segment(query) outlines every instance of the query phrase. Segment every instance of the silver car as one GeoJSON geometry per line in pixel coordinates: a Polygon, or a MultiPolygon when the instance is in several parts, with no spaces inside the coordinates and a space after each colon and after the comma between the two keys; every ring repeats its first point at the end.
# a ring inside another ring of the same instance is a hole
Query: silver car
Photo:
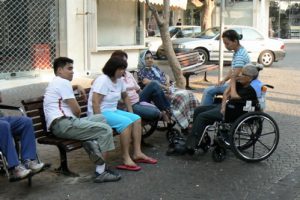
{"type": "MultiPolygon", "coordinates": [[[[285,45],[283,41],[279,39],[273,39],[265,37],[257,30],[255,28],[247,26],[225,26],[225,29],[233,29],[243,36],[240,41],[241,45],[245,47],[249,54],[251,62],[260,63],[267,67],[271,66],[273,62],[281,60],[285,57],[285,45]]],[[[213,27],[202,32],[194,38],[187,38],[177,39],[172,41],[175,52],[189,51],[194,50],[198,51],[200,55],[202,64],[206,64],[208,62],[217,62],[219,59],[219,47],[220,27],[213,27]]],[[[224,61],[232,61],[233,51],[229,51],[224,47],[224,61]]],[[[156,51],[160,57],[164,56],[164,52],[162,46],[156,51]]]]}
{"type": "MultiPolygon", "coordinates": [[[[181,25],[183,26],[170,26],[169,29],[171,40],[174,40],[178,38],[195,37],[195,36],[200,34],[201,32],[201,27],[199,26],[185,25],[181,25]]],[[[157,55],[158,58],[160,58],[159,55],[156,54],[157,50],[162,44],[162,42],[161,37],[159,32],[158,32],[152,37],[148,37],[145,39],[146,45],[153,54],[153,55],[157,55]]]]}

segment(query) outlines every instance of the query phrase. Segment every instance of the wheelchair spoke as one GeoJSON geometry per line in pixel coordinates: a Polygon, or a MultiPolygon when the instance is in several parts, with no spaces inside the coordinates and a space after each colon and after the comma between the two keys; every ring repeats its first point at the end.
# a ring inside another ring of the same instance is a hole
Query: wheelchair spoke
{"type": "Polygon", "coordinates": [[[256,140],[263,146],[267,149],[268,149],[269,152],[271,149],[272,148],[270,148],[262,142],[261,141],[260,139],[256,140]]]}
{"type": "Polygon", "coordinates": [[[269,132],[267,133],[261,134],[261,136],[265,136],[273,134],[275,134],[275,131],[271,131],[273,132],[269,132]]]}
{"type": "Polygon", "coordinates": [[[256,144],[254,142],[253,146],[252,150],[253,148],[252,153],[252,158],[255,158],[255,146],[256,144]]]}

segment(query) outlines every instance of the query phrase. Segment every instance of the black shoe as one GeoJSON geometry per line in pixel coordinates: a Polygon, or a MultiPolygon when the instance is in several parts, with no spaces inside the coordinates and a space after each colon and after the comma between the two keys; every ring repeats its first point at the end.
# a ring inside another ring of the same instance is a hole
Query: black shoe
{"type": "Polygon", "coordinates": [[[95,173],[96,176],[95,177],[94,182],[96,183],[111,182],[119,181],[121,178],[121,177],[107,171],[104,171],[104,172],[100,174],[96,172],[95,173]]]}
{"type": "Polygon", "coordinates": [[[109,167],[106,165],[105,171],[111,174],[113,174],[120,178],[121,180],[121,175],[116,171],[112,169],[110,168],[112,167],[109,167]]]}
{"type": "Polygon", "coordinates": [[[188,135],[191,133],[191,129],[189,128],[184,128],[186,129],[181,129],[181,132],[182,134],[187,136],[188,135]]]}

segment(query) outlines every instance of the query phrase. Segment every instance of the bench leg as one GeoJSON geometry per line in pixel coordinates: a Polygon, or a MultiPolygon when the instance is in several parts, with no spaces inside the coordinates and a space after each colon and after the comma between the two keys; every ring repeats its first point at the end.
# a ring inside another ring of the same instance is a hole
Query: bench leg
{"type": "Polygon", "coordinates": [[[189,79],[190,75],[185,75],[186,83],[186,88],[187,90],[191,90],[192,89],[189,85],[189,79]]]}
{"type": "Polygon", "coordinates": [[[207,72],[204,72],[203,82],[204,81],[205,82],[209,82],[207,79],[207,72]]]}
{"type": "Polygon", "coordinates": [[[67,160],[67,156],[66,152],[63,147],[57,146],[59,150],[60,154],[60,159],[61,163],[59,168],[58,168],[54,170],[58,173],[60,173],[64,175],[74,177],[79,177],[79,174],[73,172],[69,170],[67,160]]]}

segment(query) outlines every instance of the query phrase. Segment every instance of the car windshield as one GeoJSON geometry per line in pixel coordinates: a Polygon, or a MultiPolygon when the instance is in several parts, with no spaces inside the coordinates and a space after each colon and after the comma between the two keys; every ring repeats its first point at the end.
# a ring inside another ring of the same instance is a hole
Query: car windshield
{"type": "Polygon", "coordinates": [[[218,35],[220,31],[221,30],[217,27],[213,27],[213,28],[206,29],[206,30],[200,33],[195,36],[196,38],[211,39],[218,35]]]}
{"type": "MultiPolygon", "coordinates": [[[[172,37],[181,29],[178,27],[169,27],[170,38],[171,37],[172,37]]],[[[159,30],[155,35],[155,37],[161,37],[159,30]]]]}

